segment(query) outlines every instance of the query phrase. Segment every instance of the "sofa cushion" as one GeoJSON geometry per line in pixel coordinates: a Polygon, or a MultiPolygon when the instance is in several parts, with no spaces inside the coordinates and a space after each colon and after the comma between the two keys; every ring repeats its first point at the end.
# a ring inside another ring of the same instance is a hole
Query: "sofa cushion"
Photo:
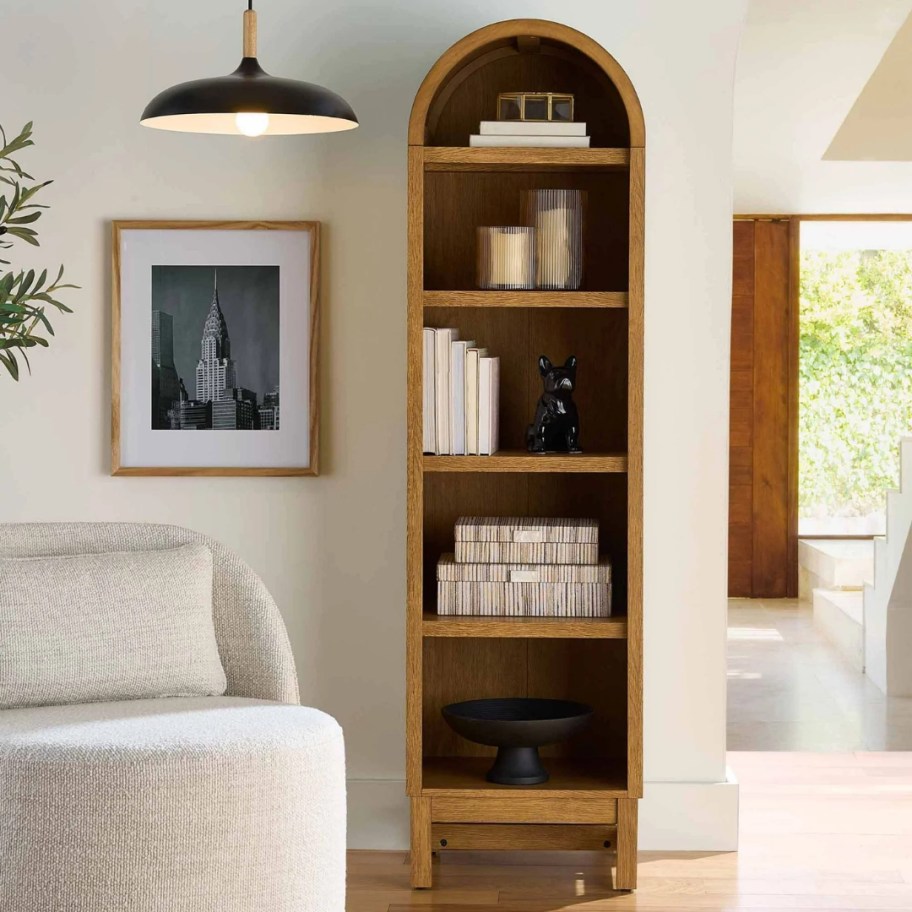
{"type": "Polygon", "coordinates": [[[26,558],[0,558],[0,708],[177,696],[223,695],[226,685],[212,619],[212,554],[206,545],[194,544],[172,549],[26,558]]]}
{"type": "Polygon", "coordinates": [[[0,710],[0,911],[11,912],[341,912],[345,909],[345,763],[342,730],[331,717],[315,709],[234,697],[196,697],[0,710]]]}

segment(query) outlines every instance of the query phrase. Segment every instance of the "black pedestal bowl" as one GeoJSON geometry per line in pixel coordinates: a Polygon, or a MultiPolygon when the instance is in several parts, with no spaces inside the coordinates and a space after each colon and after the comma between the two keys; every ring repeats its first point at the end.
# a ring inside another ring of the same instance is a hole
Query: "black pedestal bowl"
{"type": "Polygon", "coordinates": [[[588,705],[572,701],[528,698],[504,698],[471,700],[448,705],[441,710],[445,720],[455,731],[470,741],[498,748],[496,759],[486,776],[488,781],[508,785],[532,785],[547,781],[549,777],[539,758],[538,747],[563,741],[585,728],[594,712],[588,705]]]}

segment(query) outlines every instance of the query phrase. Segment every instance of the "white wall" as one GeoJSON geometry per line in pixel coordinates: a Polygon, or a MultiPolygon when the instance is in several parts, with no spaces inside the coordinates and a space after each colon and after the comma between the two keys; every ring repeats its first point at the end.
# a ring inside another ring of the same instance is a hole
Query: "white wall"
{"type": "Polygon", "coordinates": [[[912,212],[912,162],[826,161],[822,158],[912,7],[908,0],[751,0],[736,68],[734,135],[734,196],[736,213],[847,213],[912,212]]]}
{"type": "Polygon", "coordinates": [[[147,520],[183,524],[218,537],[239,551],[263,577],[283,609],[297,657],[304,699],[337,715],[346,730],[355,844],[382,846],[404,839],[403,734],[405,211],[405,130],[411,100],[426,70],[448,45],[479,25],[513,16],[556,18],[591,34],[621,60],[639,90],[648,123],[645,530],[647,799],[643,808],[643,846],[731,847],[737,795],[725,786],[725,604],[731,176],[731,93],[735,52],[746,0],[645,0],[624,4],[596,0],[471,2],[345,0],[325,5],[268,0],[260,8],[260,58],[271,72],[322,82],[348,97],[363,121],[360,131],[332,137],[248,140],[148,132],[136,124],[145,101],[169,83],[233,69],[239,56],[241,2],[209,0],[172,4],[140,0],[45,0],[39,3],[0,0],[2,120],[8,130],[34,118],[38,147],[22,160],[37,176],[57,178],[46,194],[40,257],[17,255],[23,264],[63,262],[82,290],[69,295],[77,314],[58,319],[55,345],[34,358],[35,375],[16,386],[3,378],[0,520],[147,520]],[[108,477],[110,308],[108,220],[122,218],[313,218],[326,223],[324,473],[319,479],[131,479],[108,477]]]}

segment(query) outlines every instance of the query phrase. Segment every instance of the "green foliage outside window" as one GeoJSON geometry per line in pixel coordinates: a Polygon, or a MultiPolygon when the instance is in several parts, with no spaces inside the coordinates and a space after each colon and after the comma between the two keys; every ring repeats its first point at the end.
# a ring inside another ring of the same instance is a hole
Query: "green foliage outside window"
{"type": "Polygon", "coordinates": [[[912,432],[912,251],[812,251],[803,251],[801,265],[800,340],[799,510],[801,517],[861,517],[884,509],[886,491],[899,485],[899,438],[912,432]]]}

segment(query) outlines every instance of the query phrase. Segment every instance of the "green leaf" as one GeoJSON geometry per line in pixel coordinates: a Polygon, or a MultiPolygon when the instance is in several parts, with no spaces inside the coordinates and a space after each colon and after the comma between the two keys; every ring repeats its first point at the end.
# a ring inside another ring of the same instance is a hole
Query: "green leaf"
{"type": "Polygon", "coordinates": [[[40,245],[36,238],[36,232],[27,228],[13,227],[8,229],[8,233],[13,236],[17,237],[36,247],[40,245]]]}
{"type": "Polygon", "coordinates": [[[7,223],[11,225],[16,224],[27,224],[35,222],[41,217],[42,213],[40,211],[31,213],[27,215],[19,216],[9,219],[7,223]]]}
{"type": "Polygon", "coordinates": [[[0,351],[0,361],[5,365],[7,370],[10,374],[15,382],[19,380],[19,369],[15,358],[12,353],[0,351]]]}

